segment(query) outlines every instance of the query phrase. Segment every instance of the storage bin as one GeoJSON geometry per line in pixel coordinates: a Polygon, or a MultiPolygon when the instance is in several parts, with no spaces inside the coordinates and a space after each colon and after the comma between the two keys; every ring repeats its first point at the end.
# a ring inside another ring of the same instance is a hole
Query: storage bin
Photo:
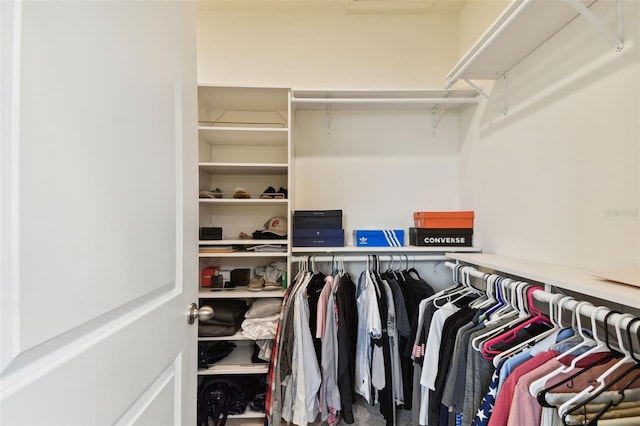
{"type": "Polygon", "coordinates": [[[294,229],[342,229],[342,210],[296,210],[294,213],[294,229]]]}
{"type": "Polygon", "coordinates": [[[449,212],[414,212],[414,224],[415,228],[473,228],[474,212],[472,211],[451,211],[449,212]]]}
{"type": "Polygon", "coordinates": [[[344,229],[293,229],[293,247],[344,247],[344,229]]]}
{"type": "Polygon", "coordinates": [[[221,240],[222,238],[222,228],[220,227],[201,227],[200,230],[200,240],[221,240]]]}
{"type": "Polygon", "coordinates": [[[388,230],[383,229],[379,230],[354,230],[354,239],[358,247],[364,246],[365,247],[400,247],[404,245],[404,230],[388,230]]]}
{"type": "Polygon", "coordinates": [[[409,228],[409,243],[413,246],[472,246],[472,241],[473,229],[467,228],[409,228]]]}

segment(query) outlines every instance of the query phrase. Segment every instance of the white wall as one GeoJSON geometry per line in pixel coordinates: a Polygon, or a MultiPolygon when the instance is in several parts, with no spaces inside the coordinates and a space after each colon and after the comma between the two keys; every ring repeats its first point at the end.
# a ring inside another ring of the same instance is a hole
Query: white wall
{"type": "Polygon", "coordinates": [[[355,245],[351,233],[355,229],[407,229],[413,225],[413,212],[428,210],[456,210],[458,206],[458,121],[456,113],[445,113],[438,127],[436,137],[431,135],[430,114],[423,111],[333,111],[328,135],[324,111],[297,111],[295,118],[295,209],[343,209],[343,225],[346,231],[346,245],[355,245]]]}
{"type": "Polygon", "coordinates": [[[323,7],[315,3],[287,7],[270,5],[261,5],[206,4],[198,11],[198,80],[200,84],[277,86],[284,87],[312,88],[440,88],[444,86],[446,73],[457,61],[457,14],[400,13],[396,14],[360,13],[349,12],[342,2],[325,2],[323,7]]]}
{"type": "MultiPolygon", "coordinates": [[[[475,242],[488,252],[575,266],[594,270],[631,269],[637,272],[640,267],[639,167],[640,65],[638,42],[640,5],[637,1],[624,1],[624,51],[617,53],[601,35],[582,18],[578,18],[513,69],[508,77],[509,113],[505,118],[492,104],[468,109],[463,115],[461,132],[463,139],[460,155],[461,208],[476,210],[475,242]]],[[[591,9],[613,29],[613,1],[599,1],[591,9]]],[[[493,89],[493,96],[499,100],[504,89],[500,80],[493,89]]]]}

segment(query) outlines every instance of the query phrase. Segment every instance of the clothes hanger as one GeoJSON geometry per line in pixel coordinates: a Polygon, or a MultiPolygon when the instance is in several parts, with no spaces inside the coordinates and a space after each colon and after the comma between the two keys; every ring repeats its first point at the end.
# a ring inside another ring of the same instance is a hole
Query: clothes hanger
{"type": "Polygon", "coordinates": [[[525,282],[519,281],[513,281],[505,277],[499,284],[501,291],[502,297],[505,302],[503,306],[489,313],[489,319],[486,323],[487,326],[505,318],[517,315],[524,317],[526,316],[526,311],[525,313],[518,303],[519,301],[517,295],[521,288],[529,284],[525,282]]]}
{"type": "MultiPolygon", "coordinates": [[[[574,374],[560,381],[551,387],[547,387],[539,391],[536,396],[539,403],[543,406],[553,406],[547,403],[546,398],[547,393],[548,393],[560,386],[574,379],[580,375],[588,371],[595,366],[600,365],[604,362],[608,361],[611,357],[607,356],[583,366],[574,374]]],[[[599,339],[595,327],[596,325],[594,320],[597,316],[598,307],[593,313],[592,318],[592,328],[594,331],[594,338],[600,346],[602,343],[599,339]]],[[[607,342],[608,328],[607,323],[608,319],[612,312],[608,312],[605,316],[604,323],[606,332],[604,345],[608,347],[607,342]]],[[[529,390],[532,395],[534,391],[532,382],[529,390]]],[[[578,361],[576,358],[575,362],[576,366],[578,361]]],[[[545,386],[546,382],[541,384],[545,386]]],[[[603,306],[598,308],[604,308],[603,306]]]]}
{"type": "MultiPolygon", "coordinates": [[[[626,327],[627,335],[630,347],[630,354],[632,358],[636,363],[608,383],[600,390],[592,394],[589,398],[577,405],[568,409],[563,417],[563,423],[567,424],[566,422],[567,416],[576,412],[582,407],[590,402],[607,390],[614,384],[624,378],[635,369],[640,369],[639,359],[635,357],[633,345],[631,337],[631,327],[634,322],[640,321],[640,318],[636,317],[628,322],[626,327]]],[[[640,379],[640,372],[630,380],[626,382],[618,392],[620,398],[607,402],[603,408],[597,412],[591,420],[586,424],[597,424],[597,420],[607,411],[613,406],[617,406],[624,398],[624,390],[629,388],[632,383],[640,379]]],[[[612,313],[616,313],[620,314],[619,311],[610,311],[605,317],[604,324],[608,335],[608,318],[612,313]]],[[[607,346],[611,348],[607,337],[607,346]]],[[[640,328],[638,332],[640,338],[640,328]]]]}
{"type": "MultiPolygon", "coordinates": [[[[499,354],[501,352],[491,348],[495,345],[500,344],[506,344],[515,340],[520,332],[536,324],[548,325],[552,325],[548,317],[543,314],[541,310],[536,307],[533,298],[533,293],[543,291],[536,287],[531,286],[526,288],[526,299],[522,300],[524,310],[529,318],[514,325],[486,342],[483,346],[483,355],[489,359],[499,354]]],[[[539,334],[548,331],[548,329],[543,329],[539,334]]],[[[524,289],[522,295],[524,297],[524,289]]]]}
{"type": "MultiPolygon", "coordinates": [[[[618,340],[619,350],[625,355],[619,361],[604,372],[595,380],[598,384],[598,386],[590,385],[561,405],[558,410],[562,417],[576,402],[584,400],[600,392],[606,385],[604,380],[624,364],[628,363],[634,359],[631,355],[631,351],[626,348],[623,341],[621,327],[622,321],[631,314],[622,314],[616,323],[616,333],[618,340]]],[[[638,364],[634,363],[634,367],[638,364]]]]}
{"type": "MultiPolygon", "coordinates": [[[[594,306],[589,303],[590,302],[580,301],[575,308],[575,317],[577,324],[577,333],[582,337],[582,341],[568,350],[555,357],[557,361],[574,352],[579,348],[596,344],[596,341],[590,337],[584,334],[581,321],[581,309],[586,306],[594,306]]],[[[529,385],[529,394],[535,397],[540,391],[544,389],[548,380],[560,374],[570,372],[575,366],[572,361],[572,365],[558,368],[535,380],[529,385]]]]}
{"type": "Polygon", "coordinates": [[[554,314],[555,308],[560,305],[555,301],[569,297],[561,294],[554,294],[549,301],[549,320],[552,326],[550,329],[532,337],[496,355],[493,359],[493,363],[496,368],[503,359],[510,357],[522,351],[545,338],[561,329],[560,319],[559,314],[554,314]]]}
{"type": "MultiPolygon", "coordinates": [[[[625,396],[624,391],[630,387],[632,383],[640,380],[640,372],[636,376],[623,385],[622,389],[618,390],[619,399],[612,400],[603,407],[584,425],[588,426],[593,425],[597,425],[598,420],[612,407],[617,406],[623,401],[625,396]]],[[[566,424],[565,420],[566,416],[564,416],[562,422],[566,424]]]]}
{"type": "MultiPolygon", "coordinates": [[[[631,319],[627,325],[626,330],[628,340],[630,347],[631,356],[636,363],[640,364],[640,358],[636,358],[635,353],[636,353],[633,347],[633,340],[631,332],[632,325],[636,322],[640,322],[640,317],[636,317],[631,319]]],[[[637,337],[637,341],[640,342],[640,326],[636,330],[637,337]]],[[[637,353],[640,353],[640,347],[637,353]]]]}
{"type": "Polygon", "coordinates": [[[496,300],[496,304],[488,309],[484,314],[485,317],[489,317],[493,313],[500,309],[502,307],[506,305],[506,302],[502,294],[502,282],[506,279],[502,277],[493,275],[494,279],[492,282],[492,291],[491,289],[493,295],[496,300]]]}
{"type": "MultiPolygon", "coordinates": [[[[562,416],[563,423],[566,425],[568,416],[576,412],[609,389],[616,383],[628,376],[632,371],[640,369],[640,364],[636,363],[634,364],[605,385],[602,389],[592,394],[585,400],[581,402],[581,403],[569,408],[562,416]]],[[[618,398],[609,400],[602,409],[597,412],[594,416],[587,424],[597,424],[597,420],[610,408],[617,405],[624,400],[624,390],[629,389],[632,383],[633,383],[640,379],[640,373],[638,373],[625,383],[618,391],[618,398]]],[[[630,329],[629,325],[637,320],[640,320],[640,318],[633,318],[627,326],[630,329]]],[[[631,346],[631,351],[633,354],[633,349],[631,346]]]]}
{"type": "Polygon", "coordinates": [[[478,298],[477,300],[472,302],[469,306],[475,309],[481,310],[493,306],[498,302],[494,295],[494,285],[493,283],[498,276],[491,274],[483,274],[482,281],[486,283],[485,294],[485,299],[478,298]]]}
{"type": "Polygon", "coordinates": [[[479,294],[479,291],[472,286],[470,273],[472,268],[465,266],[460,266],[459,273],[455,273],[454,280],[459,284],[453,287],[446,289],[434,298],[432,302],[436,308],[440,308],[447,303],[454,303],[471,294],[479,294]],[[438,301],[446,301],[439,306],[438,301]],[[462,276],[461,280],[457,277],[462,276]]]}
{"type": "Polygon", "coordinates": [[[498,335],[510,327],[517,324],[525,319],[528,315],[522,306],[518,304],[517,295],[518,291],[522,288],[528,286],[528,283],[519,281],[520,282],[513,282],[511,289],[509,300],[506,301],[510,307],[511,311],[496,316],[485,322],[486,327],[503,318],[507,318],[515,314],[518,316],[516,318],[498,327],[477,336],[472,340],[472,347],[476,350],[482,352],[482,348],[485,342],[498,335]]]}

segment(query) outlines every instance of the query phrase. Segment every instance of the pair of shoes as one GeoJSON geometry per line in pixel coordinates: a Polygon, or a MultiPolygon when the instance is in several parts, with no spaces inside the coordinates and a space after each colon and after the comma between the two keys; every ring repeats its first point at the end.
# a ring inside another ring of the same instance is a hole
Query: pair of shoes
{"type": "Polygon", "coordinates": [[[247,286],[247,290],[250,291],[261,291],[263,290],[265,285],[265,281],[263,277],[259,276],[256,276],[252,278],[247,286]]]}
{"type": "Polygon", "coordinates": [[[277,192],[276,191],[272,186],[268,186],[265,190],[260,197],[262,199],[286,199],[288,194],[287,190],[281,186],[277,192]]]}
{"type": "Polygon", "coordinates": [[[250,199],[251,197],[250,193],[245,190],[242,188],[236,188],[233,194],[233,198],[236,199],[250,199]]]}
{"type": "Polygon", "coordinates": [[[210,191],[200,191],[199,196],[199,198],[223,198],[221,189],[216,187],[216,188],[210,191]]]}

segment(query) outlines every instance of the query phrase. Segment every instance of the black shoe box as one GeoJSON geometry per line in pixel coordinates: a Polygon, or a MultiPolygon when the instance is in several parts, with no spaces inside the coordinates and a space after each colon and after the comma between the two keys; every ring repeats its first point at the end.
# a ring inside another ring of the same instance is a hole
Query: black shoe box
{"type": "Polygon", "coordinates": [[[409,241],[410,245],[415,246],[464,246],[468,247],[472,246],[473,228],[409,228],[409,241]]]}
{"type": "Polygon", "coordinates": [[[344,229],[293,229],[293,247],[344,247],[344,229]]]}
{"type": "Polygon", "coordinates": [[[222,228],[220,227],[201,227],[200,230],[200,240],[222,240],[222,228]]]}
{"type": "Polygon", "coordinates": [[[296,210],[294,213],[294,229],[342,229],[342,210],[296,210]]]}

